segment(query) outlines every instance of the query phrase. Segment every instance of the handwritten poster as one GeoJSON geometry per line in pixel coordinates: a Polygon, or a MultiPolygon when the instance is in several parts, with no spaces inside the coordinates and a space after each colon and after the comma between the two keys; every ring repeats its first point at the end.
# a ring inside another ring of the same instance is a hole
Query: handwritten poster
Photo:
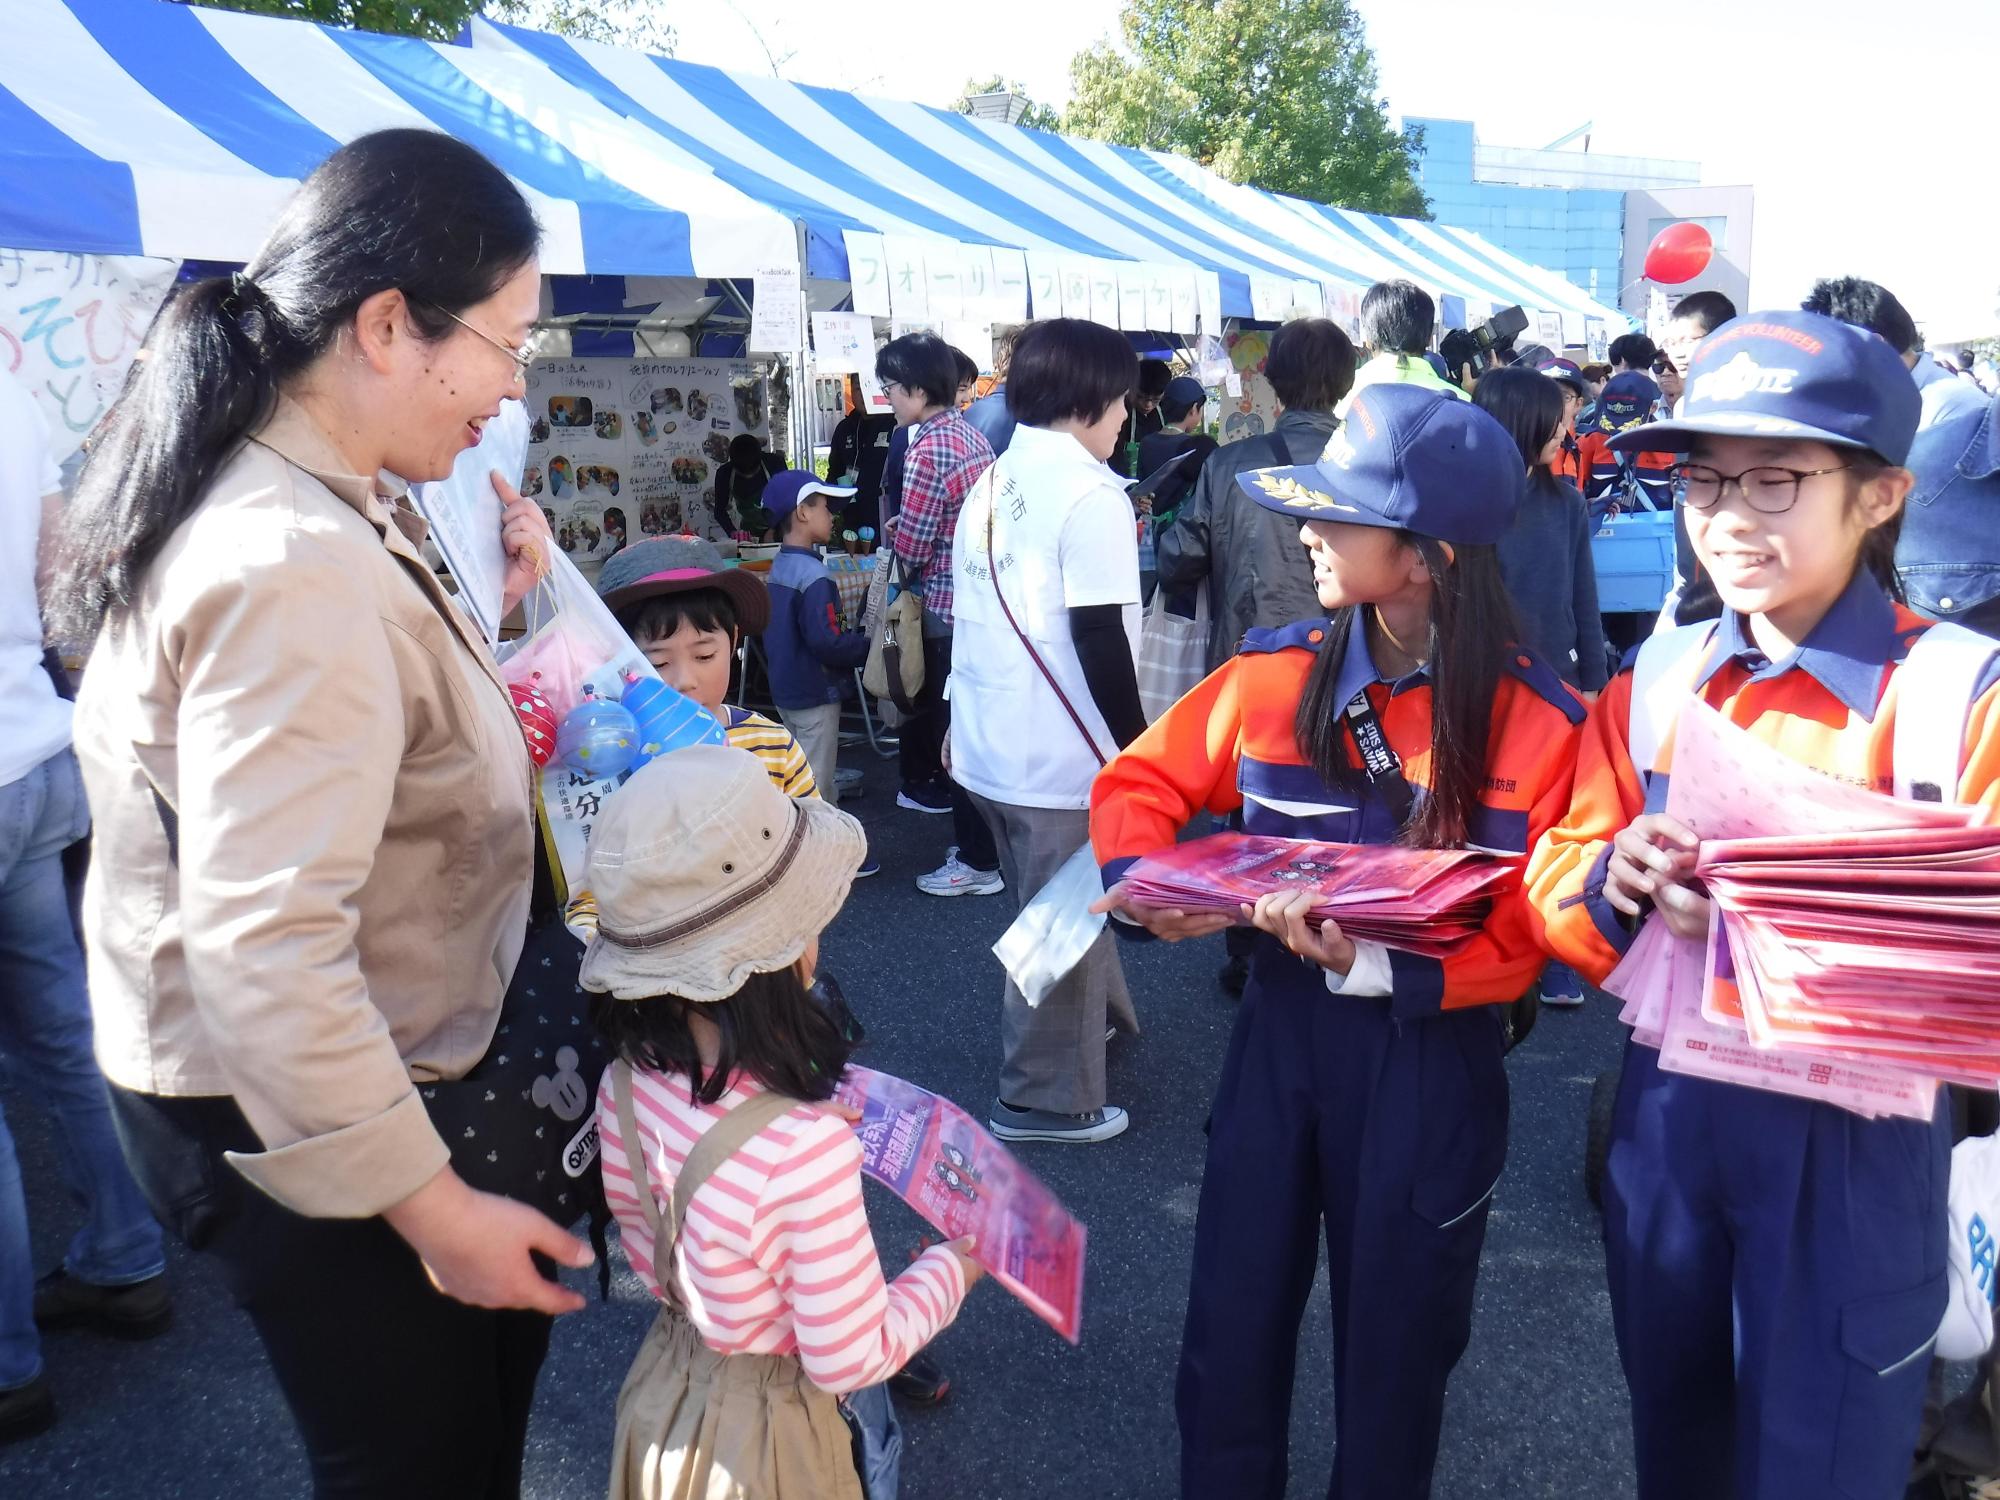
{"type": "Polygon", "coordinates": [[[177,267],[172,260],[0,249],[0,367],[19,378],[40,406],[50,431],[54,461],[61,463],[73,455],[122,389],[126,373],[150,323],[173,285],[177,267]]]}
{"type": "Polygon", "coordinates": [[[757,270],[753,283],[752,314],[747,346],[751,351],[778,354],[795,353],[803,347],[802,305],[799,269],[794,262],[757,270]]]}
{"type": "Polygon", "coordinates": [[[814,311],[811,316],[815,368],[820,375],[860,373],[865,369],[872,369],[875,353],[872,318],[860,313],[814,311]]]}
{"type": "Polygon", "coordinates": [[[994,299],[993,312],[996,320],[1005,323],[1019,323],[1029,319],[1029,264],[1022,251],[995,246],[991,252],[994,271],[994,299]]]}
{"type": "Polygon", "coordinates": [[[526,397],[530,443],[521,492],[543,507],[561,551],[589,575],[630,539],[689,531],[712,537],[720,533],[710,505],[717,470],[728,461],[730,440],[745,433],[767,439],[768,404],[764,378],[752,361],[718,359],[646,360],[570,359],[538,361],[528,375],[526,397]]]}
{"type": "Polygon", "coordinates": [[[883,237],[879,234],[843,229],[842,234],[848,256],[853,311],[860,314],[885,318],[891,315],[888,262],[883,237]]]}

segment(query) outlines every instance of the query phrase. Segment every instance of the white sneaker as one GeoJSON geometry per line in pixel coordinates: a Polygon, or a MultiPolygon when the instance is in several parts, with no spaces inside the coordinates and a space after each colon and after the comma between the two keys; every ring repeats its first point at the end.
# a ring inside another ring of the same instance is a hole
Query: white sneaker
{"type": "Polygon", "coordinates": [[[1000,870],[979,871],[961,862],[954,848],[949,852],[945,863],[936,870],[917,877],[916,884],[921,891],[929,895],[945,897],[972,895],[986,896],[1001,893],[1006,887],[1000,870]]]}

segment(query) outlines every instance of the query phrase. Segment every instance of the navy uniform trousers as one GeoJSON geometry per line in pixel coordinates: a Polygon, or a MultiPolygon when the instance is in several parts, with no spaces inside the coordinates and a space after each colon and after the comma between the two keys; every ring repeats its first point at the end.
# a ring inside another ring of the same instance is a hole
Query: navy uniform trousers
{"type": "Polygon", "coordinates": [[[1329,1495],[1338,1500],[1395,1500],[1429,1494],[1447,1378],[1466,1347],[1489,1202],[1504,1162],[1508,1111],[1501,1015],[1493,1006],[1395,1021],[1389,999],[1332,996],[1318,968],[1303,965],[1268,936],[1259,935],[1249,984],[1231,1038],[1212,1112],[1176,1401],[1185,1500],[1280,1500],[1285,1492],[1296,1351],[1324,1225],[1331,1293],[1337,1449],[1329,1495]]]}
{"type": "Polygon", "coordinates": [[[1662,1071],[1655,1050],[1628,1043],[1606,1176],[1605,1225],[1609,1282],[1620,1353],[1631,1393],[1640,1500],[1768,1500],[1805,1495],[1897,1500],[1905,1493],[1923,1408],[1930,1350],[1945,1308],[1949,1123],[1942,1094],[1934,1121],[1867,1120],[1832,1105],[1662,1071]]]}

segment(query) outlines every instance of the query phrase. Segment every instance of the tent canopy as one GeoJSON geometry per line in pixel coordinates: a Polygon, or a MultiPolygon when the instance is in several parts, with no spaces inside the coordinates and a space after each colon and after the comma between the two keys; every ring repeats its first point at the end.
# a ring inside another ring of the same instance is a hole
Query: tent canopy
{"type": "Polygon", "coordinates": [[[442,44],[149,0],[0,0],[0,32],[37,39],[37,64],[0,80],[0,246],[231,261],[248,259],[300,178],[344,140],[395,124],[438,128],[485,151],[526,191],[545,227],[544,270],[612,277],[746,277],[763,268],[799,264],[810,279],[848,282],[850,237],[883,235],[942,257],[1009,254],[1034,283],[1072,268],[1151,267],[1156,281],[1199,276],[1204,310],[1274,322],[1299,306],[1350,298],[1379,278],[1408,277],[1443,297],[1447,324],[1514,303],[1560,314],[1571,342],[1591,317],[1621,329],[1627,320],[1557,275],[1520,261],[1464,230],[1337,209],[1243,187],[1176,156],[980,121],[941,109],[814,88],[474,20],[461,44],[442,44]]]}

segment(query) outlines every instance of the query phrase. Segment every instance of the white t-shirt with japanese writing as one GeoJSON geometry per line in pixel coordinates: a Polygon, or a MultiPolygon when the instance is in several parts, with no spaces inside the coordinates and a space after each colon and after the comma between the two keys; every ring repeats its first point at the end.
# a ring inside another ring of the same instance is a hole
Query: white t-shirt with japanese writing
{"type": "Polygon", "coordinates": [[[1121,481],[1069,434],[1021,425],[1006,452],[988,468],[966,498],[954,540],[955,619],[950,687],[953,776],[963,787],[994,801],[1039,808],[1085,808],[1099,761],[1009,623],[997,597],[987,545],[989,513],[1000,588],[1012,613],[1104,758],[1116,754],[1118,747],[1089,693],[1073,643],[1069,611],[1100,605],[1122,605],[1125,628],[1136,659],[1141,623],[1136,517],[1121,481]]]}
{"type": "Polygon", "coordinates": [[[42,664],[43,631],[36,590],[36,566],[44,496],[58,492],[61,478],[51,454],[47,425],[28,390],[16,377],[0,367],[0,723],[8,727],[0,746],[0,786],[13,783],[71,743],[71,705],[58,696],[42,664]]]}

